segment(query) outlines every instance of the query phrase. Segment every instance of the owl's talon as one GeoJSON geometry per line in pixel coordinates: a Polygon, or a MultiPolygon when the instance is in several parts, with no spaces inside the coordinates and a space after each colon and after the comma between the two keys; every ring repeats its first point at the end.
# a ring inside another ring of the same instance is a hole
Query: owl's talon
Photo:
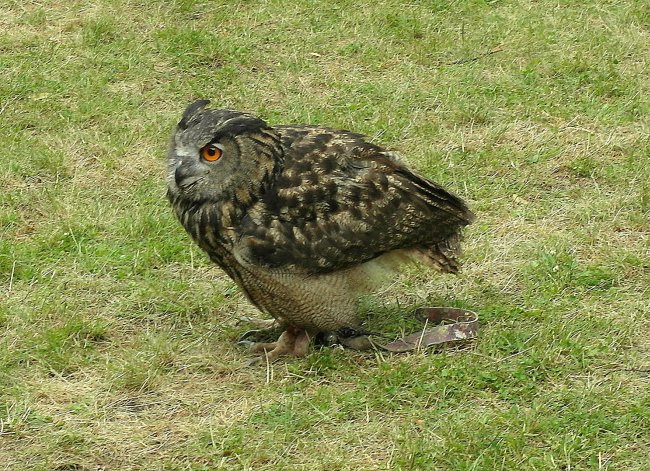
{"type": "Polygon", "coordinates": [[[249,359],[245,362],[245,366],[248,367],[252,367],[258,365],[263,362],[263,357],[259,356],[258,357],[254,357],[249,359]]]}
{"type": "Polygon", "coordinates": [[[258,329],[253,329],[245,332],[240,336],[237,343],[240,344],[245,341],[249,338],[254,336],[260,332],[260,330],[258,329]]]}
{"type": "Polygon", "coordinates": [[[240,340],[235,344],[238,346],[244,347],[250,349],[255,345],[255,342],[254,342],[247,340],[240,340]]]}
{"type": "Polygon", "coordinates": [[[247,341],[249,340],[253,342],[269,342],[278,337],[281,332],[276,328],[271,328],[267,329],[253,329],[245,332],[239,337],[239,341],[247,341]]]}

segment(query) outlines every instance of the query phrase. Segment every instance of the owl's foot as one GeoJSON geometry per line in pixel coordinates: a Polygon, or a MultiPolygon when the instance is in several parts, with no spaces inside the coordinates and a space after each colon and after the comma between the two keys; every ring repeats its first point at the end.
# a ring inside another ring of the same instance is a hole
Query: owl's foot
{"type": "Polygon", "coordinates": [[[256,343],[244,341],[239,344],[246,344],[251,352],[258,353],[264,353],[264,355],[250,360],[247,364],[250,366],[264,361],[273,362],[283,355],[292,355],[298,357],[305,356],[308,352],[310,340],[309,334],[305,330],[290,326],[280,335],[276,342],[262,342],[256,343]]]}

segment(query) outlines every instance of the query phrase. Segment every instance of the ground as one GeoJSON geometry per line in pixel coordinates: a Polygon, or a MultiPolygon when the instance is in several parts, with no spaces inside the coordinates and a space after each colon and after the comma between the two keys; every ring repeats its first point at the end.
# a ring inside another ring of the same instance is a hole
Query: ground
{"type": "Polygon", "coordinates": [[[9,470],[413,469],[464,470],[638,470],[650,468],[650,293],[650,144],[649,107],[650,8],[645,1],[360,1],[258,1],[236,2],[95,0],[46,2],[6,0],[0,5],[0,432],[0,467],[9,470]],[[371,324],[393,337],[410,328],[405,314],[417,306],[448,305],[477,310],[482,324],[478,340],[457,349],[396,355],[314,348],[308,357],[254,368],[243,367],[248,355],[232,343],[248,327],[234,318],[254,313],[234,284],[189,241],[165,201],[165,148],[172,128],[188,101],[198,97],[212,98],[213,105],[255,112],[272,123],[312,123],[355,130],[401,153],[416,169],[466,198],[479,217],[466,233],[463,273],[457,277],[411,268],[361,305],[371,324]]]}

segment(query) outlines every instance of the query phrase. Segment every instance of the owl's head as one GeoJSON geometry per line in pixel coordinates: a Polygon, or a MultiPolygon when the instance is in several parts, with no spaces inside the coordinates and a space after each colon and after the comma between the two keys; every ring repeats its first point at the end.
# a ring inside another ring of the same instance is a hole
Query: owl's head
{"type": "Polygon", "coordinates": [[[261,119],[251,115],[231,110],[206,108],[210,101],[200,100],[188,105],[173,134],[168,153],[168,194],[171,200],[180,198],[189,202],[214,201],[231,198],[245,190],[252,194],[263,192],[282,163],[283,157],[279,136],[261,119]]]}

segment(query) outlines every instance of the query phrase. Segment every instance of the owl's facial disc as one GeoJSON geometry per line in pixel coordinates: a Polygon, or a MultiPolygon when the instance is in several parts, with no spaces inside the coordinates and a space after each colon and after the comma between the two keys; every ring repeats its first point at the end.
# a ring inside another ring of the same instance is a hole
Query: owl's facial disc
{"type": "Polygon", "coordinates": [[[177,126],[168,153],[168,186],[170,198],[178,197],[188,202],[216,202],[231,199],[233,194],[259,187],[249,182],[259,180],[269,184],[269,178],[276,165],[276,159],[282,159],[279,139],[263,120],[252,115],[232,110],[206,108],[207,101],[199,101],[189,105],[177,126]]]}

